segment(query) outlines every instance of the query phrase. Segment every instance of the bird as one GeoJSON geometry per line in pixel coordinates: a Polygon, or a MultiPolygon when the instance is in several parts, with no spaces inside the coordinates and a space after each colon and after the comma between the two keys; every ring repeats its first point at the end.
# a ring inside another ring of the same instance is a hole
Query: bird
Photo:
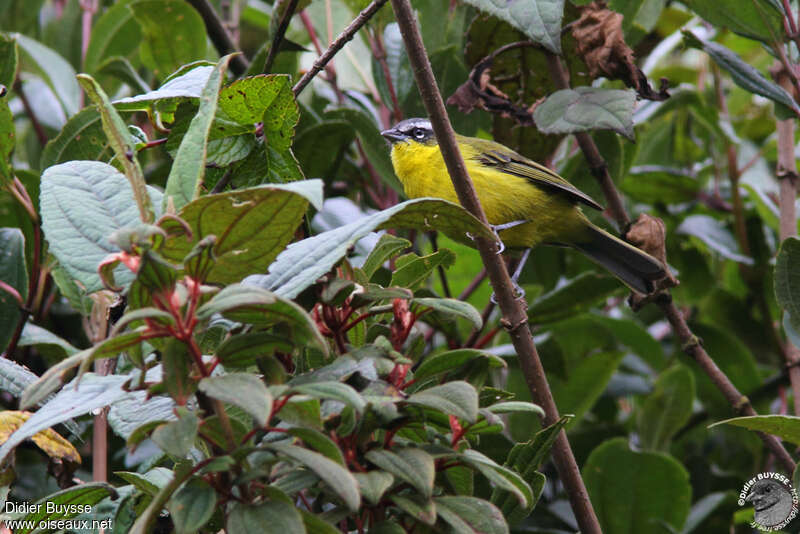
{"type": "Polygon", "coordinates": [[[792,510],[792,496],[789,490],[783,484],[771,479],[762,479],[755,483],[751,489],[745,500],[752,503],[754,507],[754,522],[763,527],[773,527],[780,524],[787,519],[792,510]]]}
{"type": "MultiPolygon", "coordinates": [[[[654,281],[665,276],[665,267],[659,260],[595,225],[583,214],[581,205],[602,211],[602,206],[553,171],[496,142],[456,134],[457,143],[488,221],[506,247],[526,250],[512,280],[516,283],[531,248],[543,244],[573,247],[604,267],[630,288],[642,294],[650,294],[654,289],[654,281]]],[[[409,118],[380,133],[391,145],[391,159],[394,170],[409,198],[433,197],[459,203],[429,118],[409,118]]]]}

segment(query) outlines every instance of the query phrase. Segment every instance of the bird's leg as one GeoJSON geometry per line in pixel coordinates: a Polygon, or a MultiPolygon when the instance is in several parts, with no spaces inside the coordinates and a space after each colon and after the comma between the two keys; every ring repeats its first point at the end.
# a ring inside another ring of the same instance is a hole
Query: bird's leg
{"type": "Polygon", "coordinates": [[[501,254],[505,249],[505,245],[499,235],[500,231],[509,229],[531,221],[523,220],[519,220],[497,225],[489,225],[492,230],[497,238],[497,241],[499,245],[499,249],[497,254],[501,254]]]}
{"type": "MultiPolygon", "coordinates": [[[[511,277],[512,282],[515,295],[517,300],[524,298],[525,294],[524,290],[517,282],[528,259],[531,252],[531,248],[529,248],[524,251],[514,272],[511,277]]],[[[493,303],[497,304],[496,298],[493,292],[490,298],[493,303]]]]}

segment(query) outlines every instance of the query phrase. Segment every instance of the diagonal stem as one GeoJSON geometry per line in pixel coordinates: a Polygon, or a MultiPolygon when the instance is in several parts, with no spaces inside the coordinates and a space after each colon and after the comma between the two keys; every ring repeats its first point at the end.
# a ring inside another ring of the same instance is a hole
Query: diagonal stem
{"type": "MultiPolygon", "coordinates": [[[[461,204],[486,225],[487,220],[472,183],[461,155],[429,62],[409,0],[391,0],[421,96],[429,116],[449,173],[461,204]]],[[[497,242],[477,237],[476,244],[486,269],[503,315],[501,323],[507,330],[517,353],[527,383],[533,398],[545,411],[544,424],[551,425],[560,418],[529,328],[526,310],[522,301],[517,300],[506,266],[498,254],[497,242]]],[[[582,532],[586,534],[600,534],[601,530],[575,460],[563,429],[559,434],[553,448],[553,457],[561,479],[568,493],[572,507],[582,532]]]]}
{"type": "MultiPolygon", "coordinates": [[[[187,0],[201,16],[205,24],[208,34],[218,53],[222,56],[238,51],[233,39],[227,30],[224,24],[208,0],[187,0]]],[[[246,72],[249,67],[249,62],[243,55],[239,54],[231,58],[230,69],[236,76],[240,76],[246,72]]]]}
{"type": "Polygon", "coordinates": [[[299,0],[288,0],[289,4],[284,12],[280,21],[272,42],[270,46],[263,70],[264,73],[270,73],[273,64],[278,52],[286,31],[299,2],[299,0]]]}
{"type": "MultiPolygon", "coordinates": [[[[707,353],[698,337],[693,334],[686,321],[673,302],[670,292],[665,292],[663,298],[655,299],[670,324],[685,353],[694,359],[725,397],[732,407],[739,415],[748,416],[757,415],[747,397],[741,393],[707,353]]],[[[608,174],[606,165],[595,143],[588,133],[576,134],[584,156],[592,170],[606,168],[606,172],[599,172],[594,175],[601,184],[612,216],[624,231],[630,220],[615,185],[608,174]]],[[[757,434],[789,473],[793,474],[796,464],[779,439],[774,436],[762,433],[757,434]]],[[[569,85],[563,65],[558,57],[548,54],[548,66],[558,89],[567,89],[569,85]]]]}

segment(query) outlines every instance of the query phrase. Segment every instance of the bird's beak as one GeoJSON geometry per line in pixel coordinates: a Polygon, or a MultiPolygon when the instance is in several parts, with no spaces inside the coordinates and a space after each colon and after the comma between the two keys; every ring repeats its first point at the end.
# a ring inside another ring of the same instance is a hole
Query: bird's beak
{"type": "Polygon", "coordinates": [[[390,142],[392,143],[403,140],[405,137],[403,134],[394,128],[381,131],[381,135],[390,142]]]}

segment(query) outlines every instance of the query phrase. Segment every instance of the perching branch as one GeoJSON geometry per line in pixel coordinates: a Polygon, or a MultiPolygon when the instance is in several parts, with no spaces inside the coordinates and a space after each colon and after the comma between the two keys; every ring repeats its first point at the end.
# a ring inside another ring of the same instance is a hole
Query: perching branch
{"type": "MultiPolygon", "coordinates": [[[[187,0],[198,12],[201,16],[205,24],[209,37],[220,55],[223,56],[237,51],[238,49],[219,16],[211,5],[207,0],[187,0]]],[[[238,77],[245,73],[249,67],[249,62],[242,53],[232,57],[229,68],[238,77]]]]}
{"type": "Polygon", "coordinates": [[[373,0],[343,31],[330,45],[326,51],[315,61],[313,65],[293,87],[294,96],[297,96],[308,84],[327,64],[346,43],[353,39],[356,32],[389,0],[373,0]]]}
{"type": "MultiPolygon", "coordinates": [[[[661,298],[655,299],[671,326],[674,333],[680,342],[683,351],[695,361],[720,391],[738,415],[747,416],[757,415],[748,398],[741,393],[707,353],[698,337],[693,334],[686,321],[673,302],[669,292],[666,289],[661,298]]],[[[612,216],[624,231],[630,220],[615,185],[608,174],[606,164],[593,140],[589,134],[584,133],[575,135],[591,169],[606,170],[595,174],[603,189],[612,216]]],[[[774,436],[762,433],[757,434],[789,473],[794,472],[796,464],[781,442],[774,436]]],[[[558,89],[568,89],[569,85],[565,70],[559,58],[548,54],[548,64],[558,89]]]]}
{"type": "MultiPolygon", "coordinates": [[[[779,234],[781,242],[790,237],[797,235],[797,218],[795,205],[798,175],[794,152],[795,140],[795,119],[777,120],[777,146],[778,150],[777,175],[780,183],[779,210],[780,221],[779,234]]],[[[791,341],[787,339],[783,350],[793,395],[794,409],[795,415],[800,415],[800,349],[794,346],[791,341]]],[[[784,70],[773,71],[777,82],[791,93],[791,85],[784,70]]],[[[788,16],[795,26],[790,11],[788,16]]]]}
{"type": "MultiPolygon", "coordinates": [[[[429,62],[409,0],[392,0],[392,4],[421,96],[425,105],[449,173],[461,204],[471,213],[483,222],[487,220],[472,183],[461,155],[429,62]]],[[[518,300],[504,262],[498,254],[497,242],[476,237],[476,245],[486,268],[503,316],[501,323],[508,332],[519,358],[520,364],[533,398],[545,411],[544,424],[550,425],[558,421],[559,415],[530,331],[524,301],[518,300]]],[[[602,532],[564,431],[562,429],[553,447],[553,457],[561,479],[569,496],[572,508],[581,530],[585,534],[598,534],[602,532]]]]}

